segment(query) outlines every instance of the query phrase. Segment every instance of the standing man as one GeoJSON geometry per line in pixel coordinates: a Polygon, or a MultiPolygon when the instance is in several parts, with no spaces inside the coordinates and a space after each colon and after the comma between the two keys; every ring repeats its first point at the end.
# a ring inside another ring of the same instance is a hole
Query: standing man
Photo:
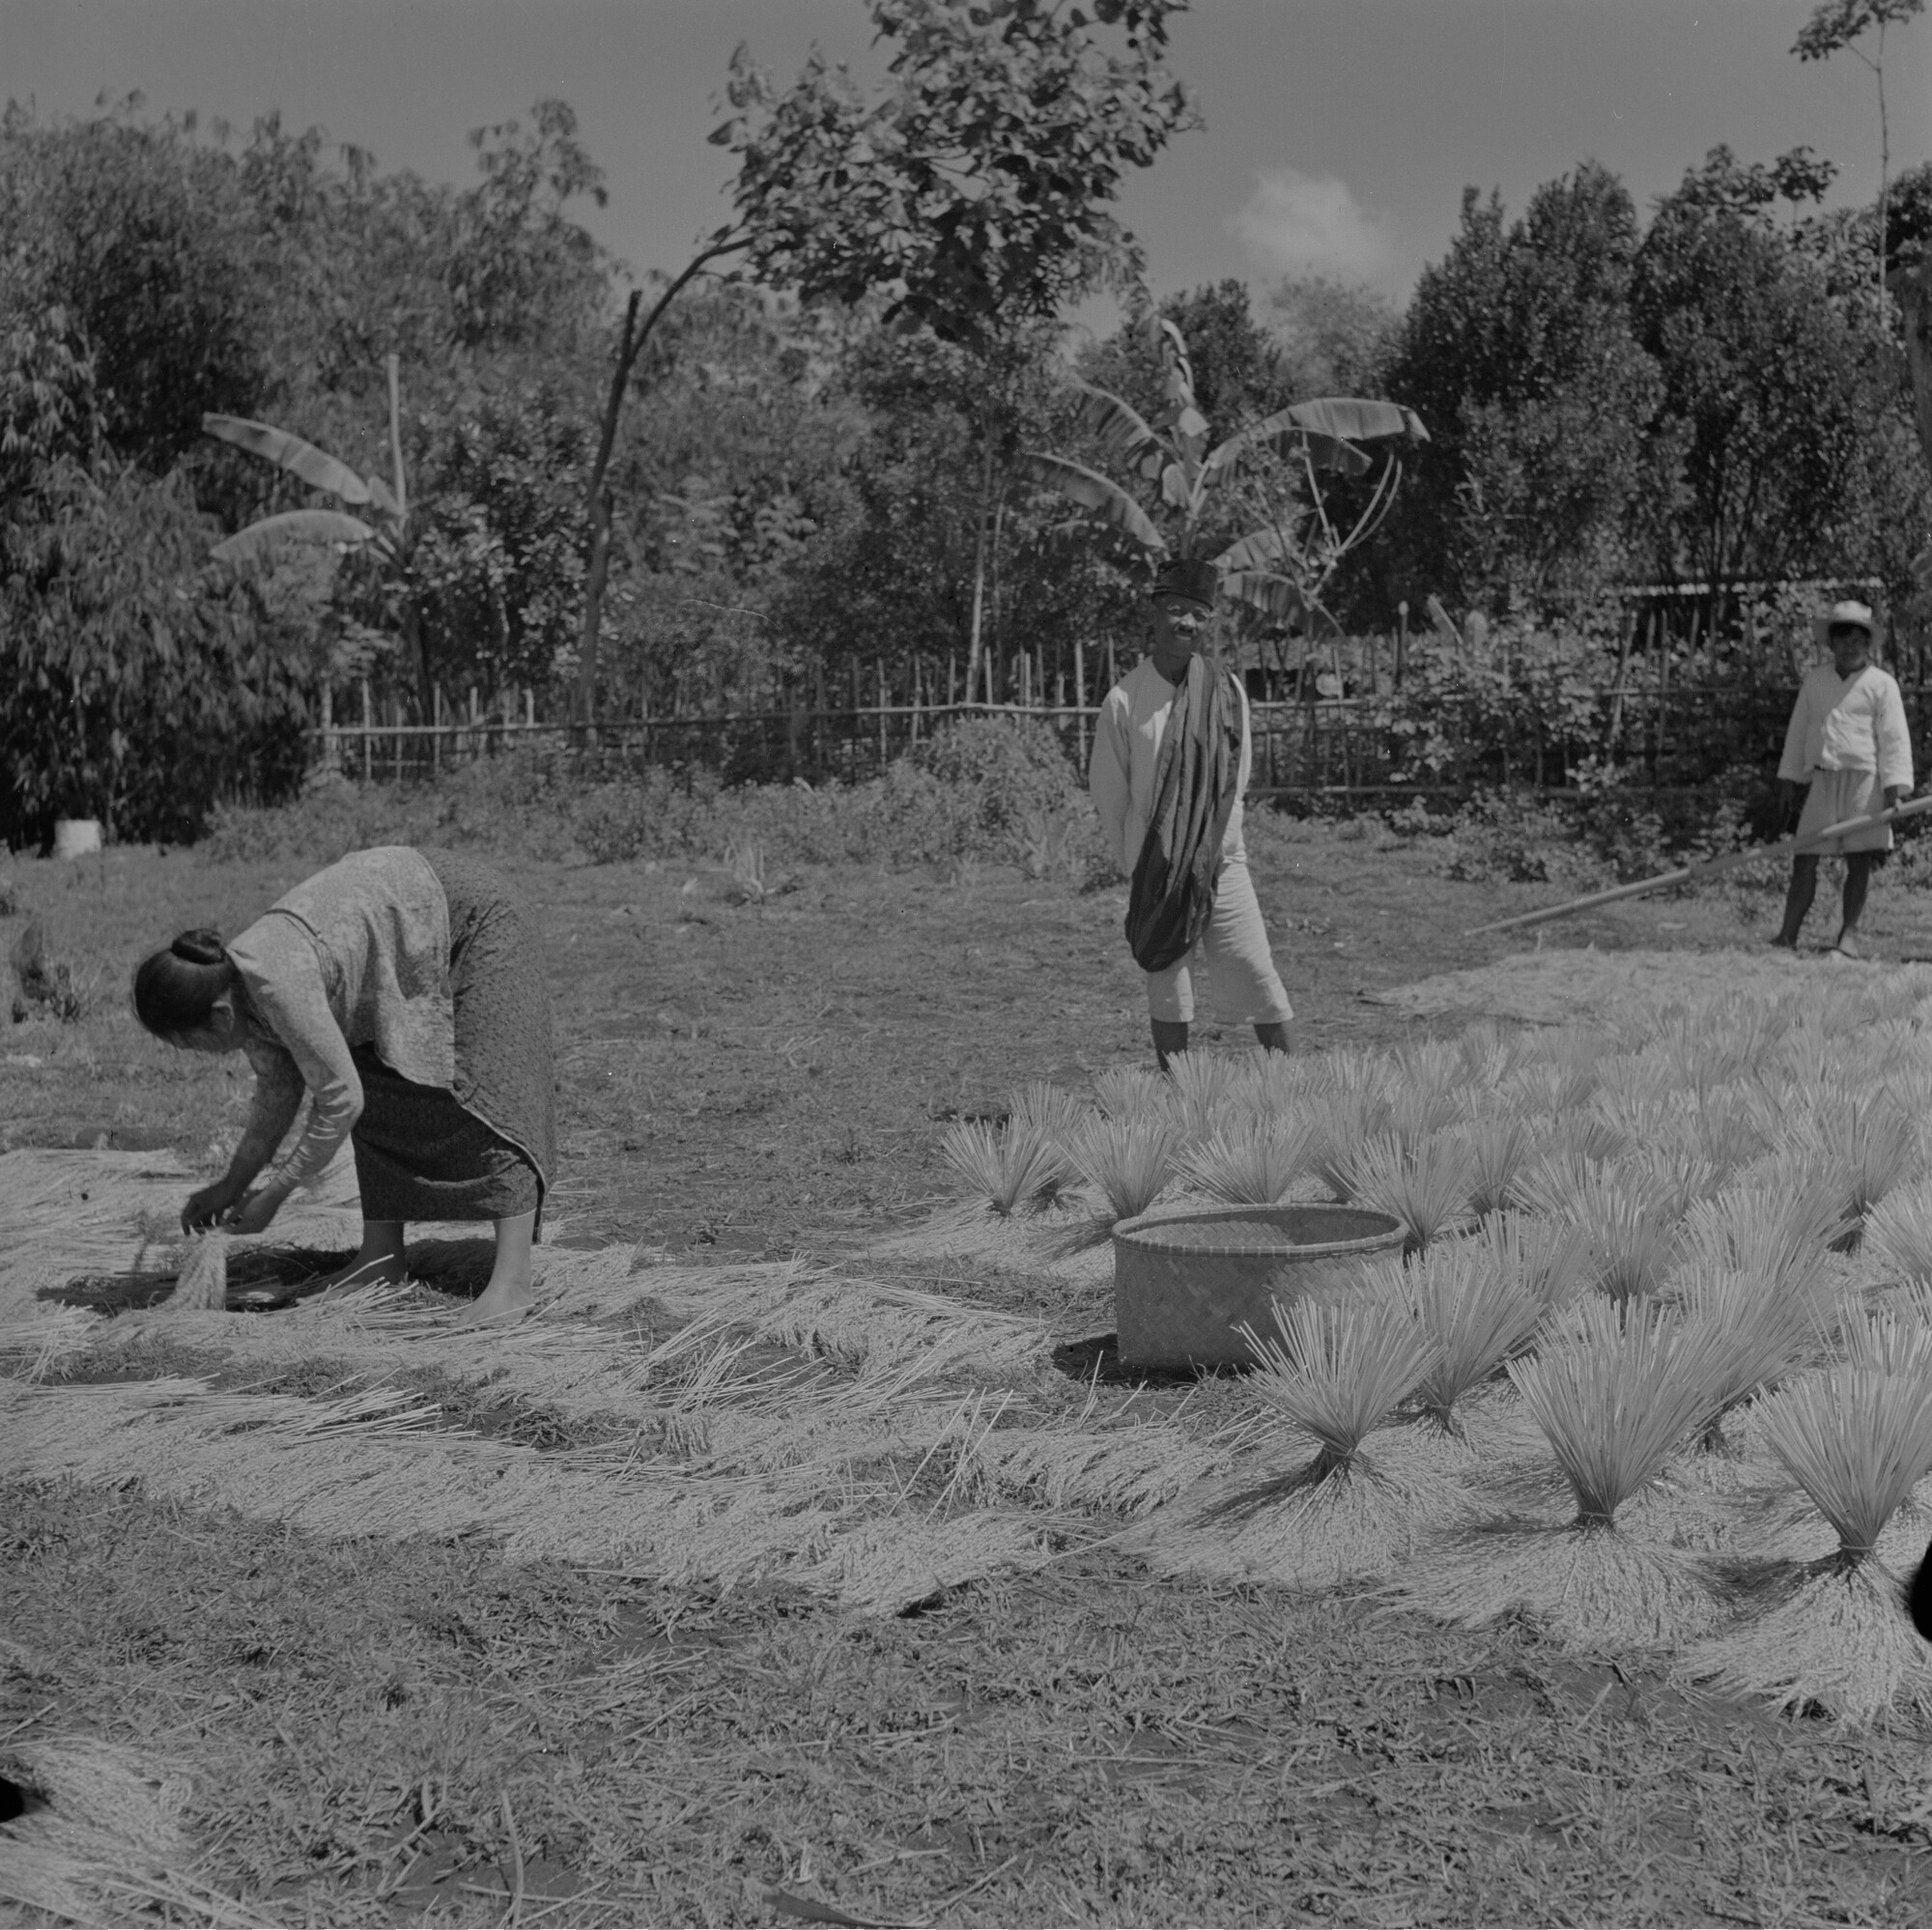
{"type": "MultiPolygon", "coordinates": [[[[1809,670],[1795,705],[1778,772],[1778,787],[1787,821],[1799,785],[1810,785],[1798,827],[1800,836],[1898,805],[1915,787],[1910,733],[1897,681],[1870,661],[1874,639],[1872,610],[1859,602],[1845,600],[1813,620],[1814,635],[1833,659],[1809,670]]],[[[1862,957],[1855,936],[1873,870],[1892,846],[1892,829],[1888,825],[1847,834],[1819,848],[1845,858],[1841,929],[1833,949],[1847,958],[1862,957]]],[[[1793,950],[1816,892],[1820,851],[1795,856],[1781,930],[1772,943],[1793,950]]]]}
{"type": "Polygon", "coordinates": [[[1224,1019],[1250,1022],[1262,1046],[1285,1052],[1293,1011],[1274,965],[1245,859],[1241,801],[1252,764],[1247,700],[1236,677],[1200,649],[1218,588],[1216,565],[1185,557],[1162,567],[1151,589],[1151,650],[1106,696],[1098,718],[1089,785],[1117,865],[1132,881],[1125,933],[1137,963],[1146,972],[1152,1038],[1159,1064],[1188,1048],[1197,966],[1206,978],[1211,1001],[1224,1019]]]}

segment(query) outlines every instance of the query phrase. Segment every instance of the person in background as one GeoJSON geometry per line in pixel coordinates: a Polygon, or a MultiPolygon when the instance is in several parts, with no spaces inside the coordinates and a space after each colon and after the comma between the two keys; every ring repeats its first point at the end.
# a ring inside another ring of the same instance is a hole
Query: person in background
{"type": "Polygon", "coordinates": [[[1247,701],[1237,677],[1201,650],[1218,586],[1216,566],[1201,559],[1180,559],[1161,569],[1151,592],[1151,652],[1106,695],[1097,724],[1088,783],[1116,864],[1132,880],[1126,926],[1129,947],[1147,978],[1152,1042],[1163,1070],[1172,1054],[1187,1051],[1198,970],[1222,1019],[1251,1023],[1263,1047],[1286,1051],[1293,1010],[1275,968],[1248,868],[1242,831],[1242,800],[1252,757],[1247,701]]]}
{"type": "Polygon", "coordinates": [[[496,1255],[488,1285],[464,1318],[473,1323],[519,1317],[532,1302],[531,1250],[554,1156],[553,1043],[548,987],[528,930],[506,888],[487,866],[461,855],[398,846],[354,852],[299,885],[226,945],[213,930],[186,931],[141,962],[133,982],[136,1016],[149,1033],[188,1051],[247,1054],[257,1078],[250,1117],[225,1176],[189,1197],[181,1218],[185,1231],[223,1225],[245,1235],[264,1232],[296,1186],[318,1180],[346,1138],[353,1144],[364,1226],[359,1253],[328,1285],[401,1284],[406,1278],[404,1233],[408,1221],[495,1221],[496,1255]],[[288,1154],[275,1161],[306,1093],[311,1102],[304,1129],[288,1154]]]}
{"type": "MultiPolygon", "coordinates": [[[[1915,782],[1910,733],[1898,683],[1873,661],[1873,611],[1861,603],[1845,600],[1813,620],[1814,636],[1832,656],[1806,673],[1791,717],[1778,772],[1779,795],[1787,822],[1800,786],[1809,785],[1798,827],[1800,837],[1895,806],[1910,795],[1915,782]]],[[[1845,859],[1840,929],[1833,950],[1847,958],[1862,957],[1855,933],[1865,907],[1871,874],[1893,845],[1891,828],[1884,825],[1842,835],[1818,850],[1795,856],[1782,924],[1773,945],[1794,950],[1817,889],[1820,856],[1827,851],[1845,859]]]]}

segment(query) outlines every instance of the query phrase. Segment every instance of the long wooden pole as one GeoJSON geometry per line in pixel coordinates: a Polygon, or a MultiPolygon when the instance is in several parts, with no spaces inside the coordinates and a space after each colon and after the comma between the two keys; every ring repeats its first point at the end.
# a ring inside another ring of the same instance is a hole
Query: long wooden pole
{"type": "Polygon", "coordinates": [[[1846,820],[1815,832],[1725,855],[1626,885],[1574,899],[1558,906],[1518,916],[1468,929],[1470,936],[1532,926],[1617,901],[1682,885],[1695,884],[1760,862],[1811,851],[1839,837],[1874,828],[1932,810],[1932,797],[1924,797],[1868,816],[1846,820]]]}

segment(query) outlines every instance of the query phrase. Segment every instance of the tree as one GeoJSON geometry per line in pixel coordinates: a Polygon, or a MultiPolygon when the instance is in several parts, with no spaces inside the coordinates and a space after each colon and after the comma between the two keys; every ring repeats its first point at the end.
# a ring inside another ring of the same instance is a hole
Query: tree
{"type": "Polygon", "coordinates": [[[1358,445],[1367,440],[1427,441],[1427,433],[1415,412],[1396,403],[1355,398],[1316,399],[1293,405],[1249,425],[1211,448],[1185,340],[1171,321],[1154,323],[1165,372],[1165,407],[1151,422],[1121,396],[1080,383],[1083,424],[1108,457],[1158,487],[1173,545],[1131,491],[1073,458],[1032,450],[1025,459],[1028,474],[1091,511],[1100,523],[1155,556],[1172,548],[1184,557],[1213,553],[1225,571],[1224,587],[1236,599],[1274,617],[1301,619],[1323,610],[1321,594],[1343,558],[1380,524],[1402,475],[1399,454],[1388,452],[1368,506],[1350,528],[1339,529],[1327,512],[1319,476],[1322,470],[1362,477],[1377,466],[1358,445]],[[1265,519],[1231,543],[1207,542],[1212,505],[1244,468],[1251,471],[1268,454],[1287,459],[1287,471],[1249,493],[1248,511],[1265,519]]]}
{"type": "Polygon", "coordinates": [[[734,203],[754,273],[810,300],[828,297],[853,304],[876,289],[890,294],[889,315],[967,349],[983,363],[970,663],[978,674],[1000,463],[1011,458],[1010,399],[1030,334],[1098,286],[1132,287],[1142,271],[1140,249],[1109,210],[1128,171],[1149,165],[1173,134],[1197,123],[1188,96],[1163,64],[1168,21],[1186,0],[1092,0],[1091,12],[1063,0],[871,0],[878,37],[895,47],[882,96],[868,103],[844,70],[831,70],[817,54],[782,95],[741,50],[732,63],[728,118],[712,136],[738,157],[734,203]]]}
{"type": "Polygon", "coordinates": [[[1886,270],[1885,248],[1889,154],[1884,67],[1887,29],[1916,17],[1924,11],[1925,0],[1820,0],[1791,49],[1803,61],[1823,60],[1841,50],[1849,50],[1872,71],[1876,83],[1881,133],[1881,183],[1879,200],[1878,281],[1883,285],[1886,270]],[[1868,32],[1875,36],[1875,52],[1868,56],[1858,43],[1868,32]]]}
{"type": "Polygon", "coordinates": [[[1523,217],[1507,225],[1499,197],[1465,189],[1460,230],[1444,261],[1423,270],[1386,380],[1431,422],[1434,438],[1386,540],[1396,584],[1416,605],[1436,590],[1462,603],[1577,601],[1616,570],[1626,515],[1644,468],[1646,428],[1658,408],[1661,384],[1651,358],[1633,336],[1627,300],[1638,239],[1634,208],[1618,180],[1593,162],[1537,189],[1523,217]]]}
{"type": "Polygon", "coordinates": [[[1653,569],[1714,582],[1867,572],[1879,563],[1885,536],[1875,453],[1897,415],[1889,318],[1869,280],[1837,269],[1832,221],[1783,232],[1775,224],[1765,187],[1719,147],[1659,205],[1635,263],[1631,300],[1635,332],[1662,377],[1659,475],[1646,526],[1653,569]]]}

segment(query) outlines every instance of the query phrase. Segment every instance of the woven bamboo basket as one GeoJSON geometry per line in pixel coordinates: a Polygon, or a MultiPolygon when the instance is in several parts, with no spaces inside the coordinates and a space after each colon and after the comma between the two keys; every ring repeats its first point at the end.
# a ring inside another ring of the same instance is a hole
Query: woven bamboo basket
{"type": "Polygon", "coordinates": [[[1173,1371],[1253,1363],[1253,1355],[1236,1329],[1244,1322],[1263,1334],[1273,1330],[1273,1304],[1346,1280],[1374,1256],[1402,1249],[1405,1235],[1401,1223],[1389,1214],[1359,1207],[1318,1204],[1165,1208],[1121,1222],[1113,1231],[1119,1358],[1126,1366],[1173,1371]]]}

